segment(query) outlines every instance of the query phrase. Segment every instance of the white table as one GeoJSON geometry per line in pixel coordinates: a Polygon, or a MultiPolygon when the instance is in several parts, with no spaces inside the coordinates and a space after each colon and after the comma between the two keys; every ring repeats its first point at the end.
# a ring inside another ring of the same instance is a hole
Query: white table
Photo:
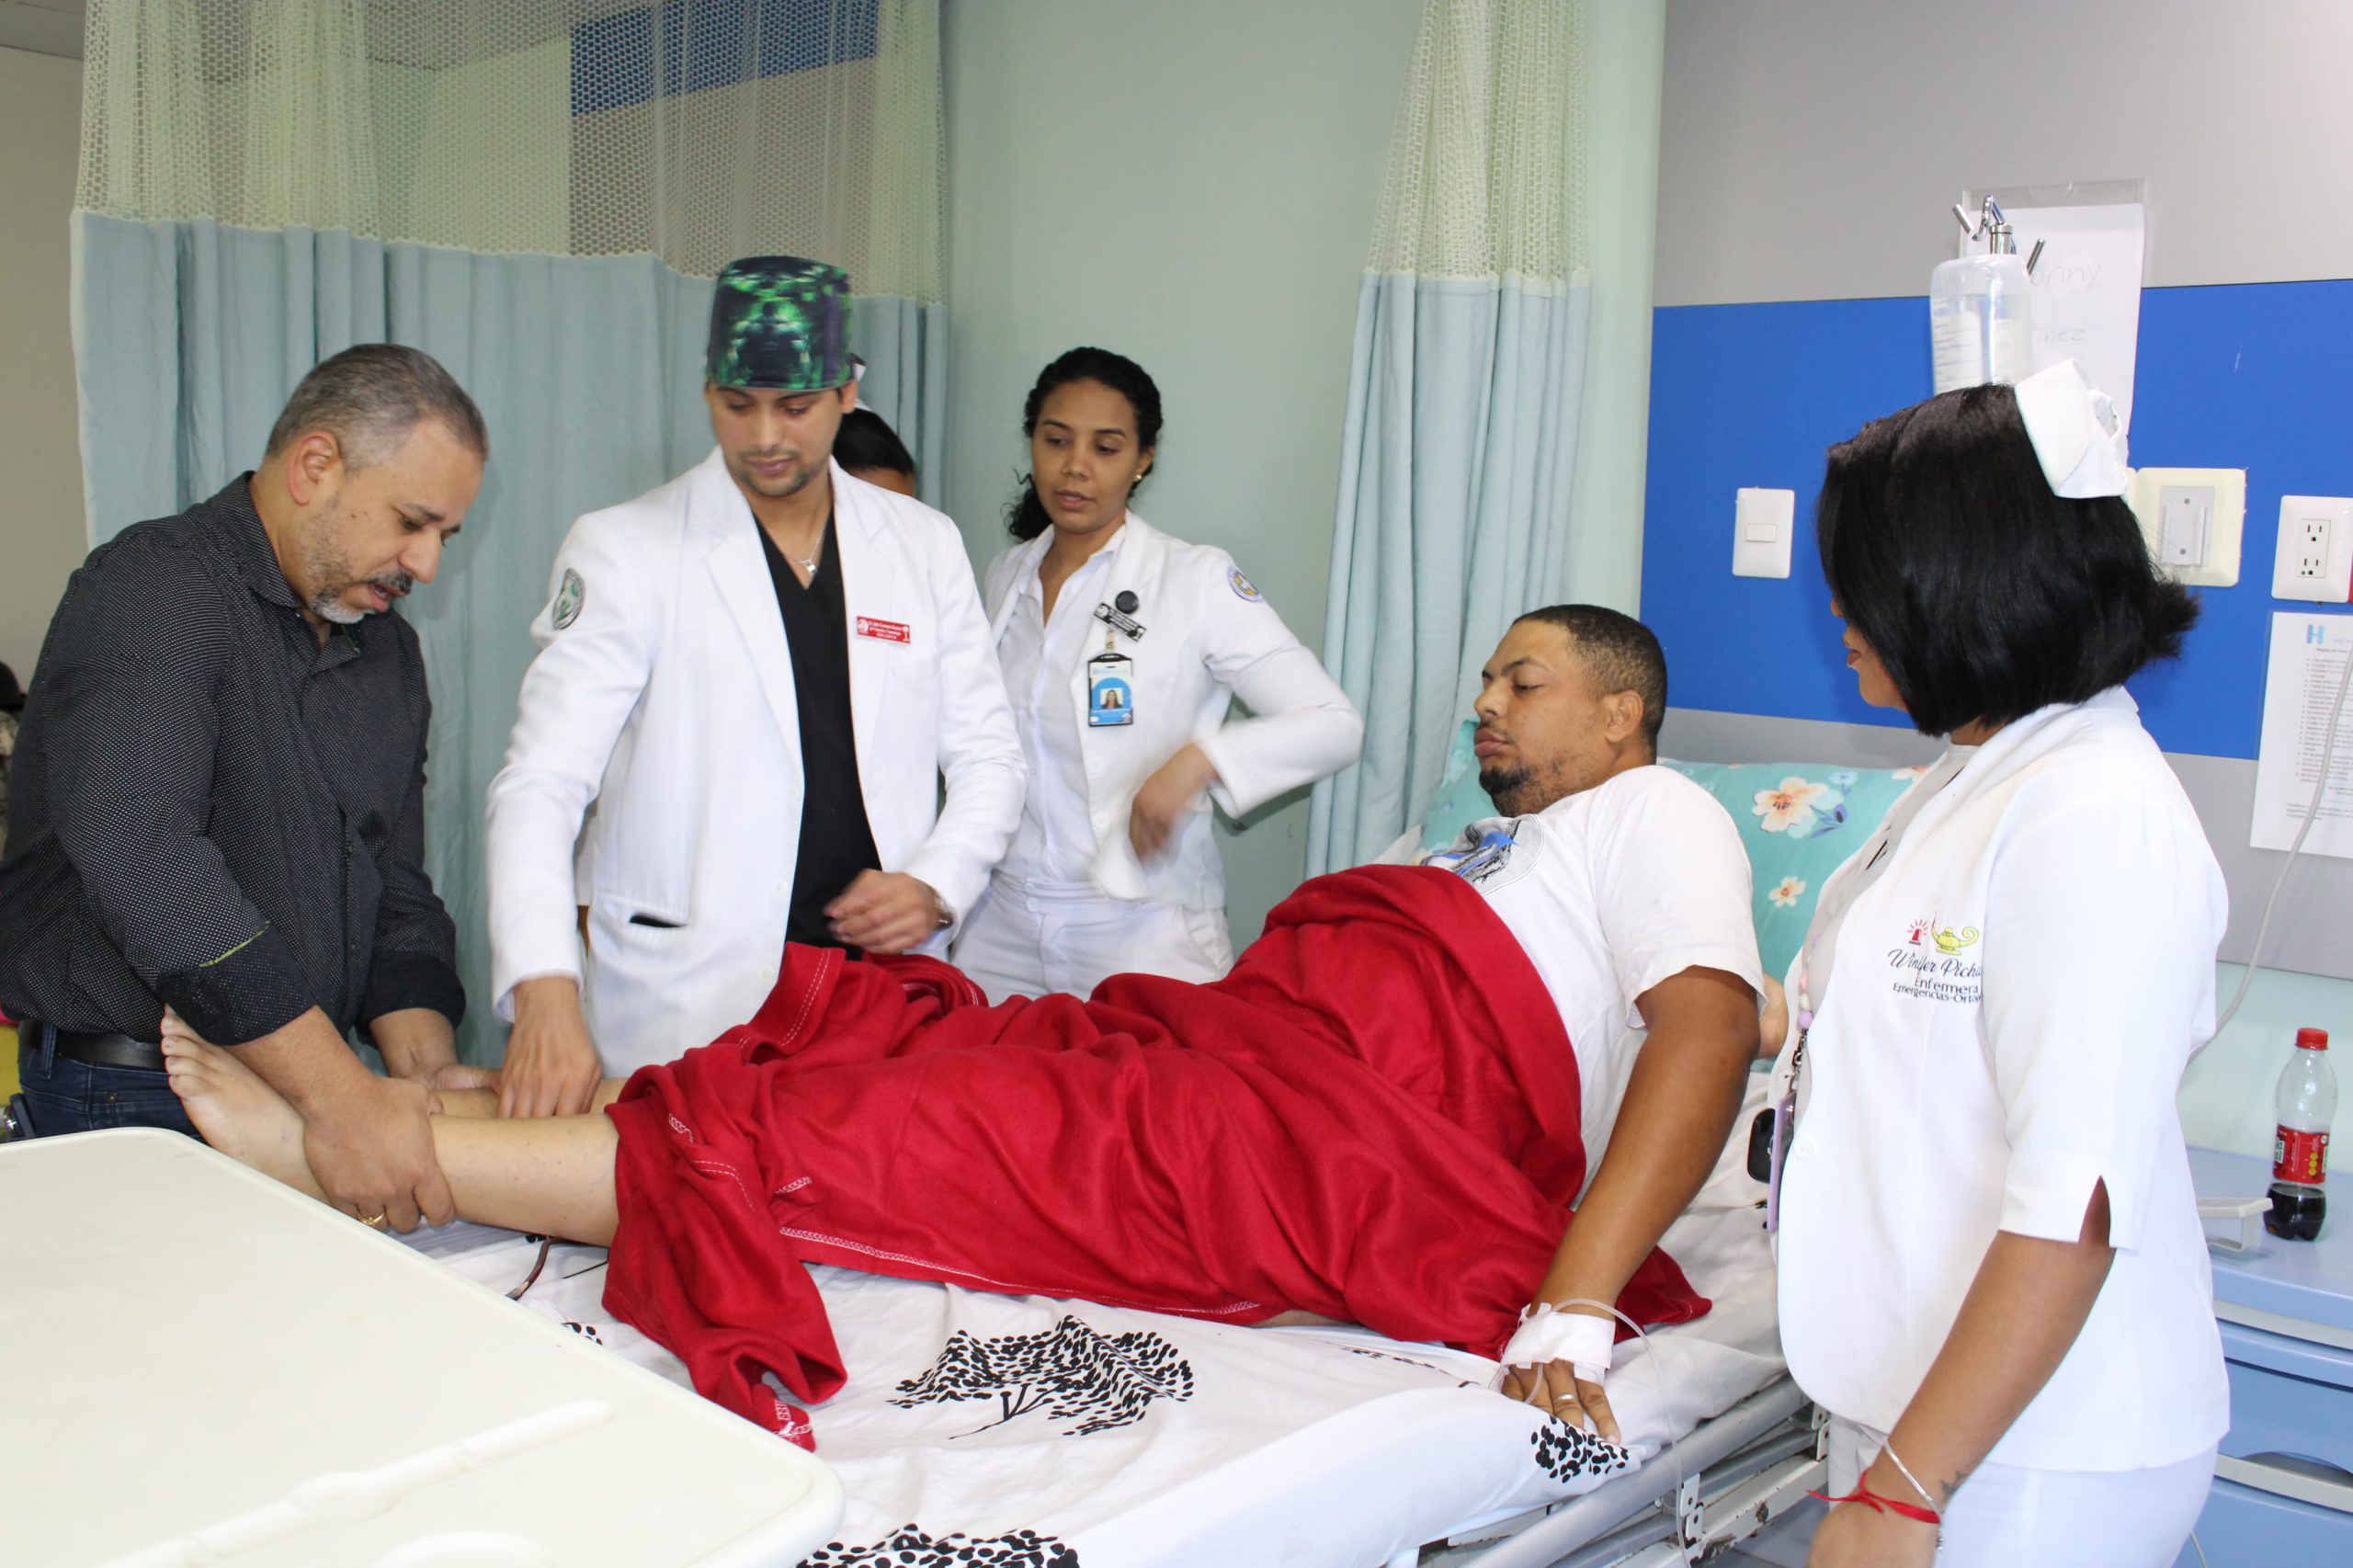
{"type": "Polygon", "coordinates": [[[0,1562],[56,1568],[789,1568],[829,1539],[842,1514],[839,1484],[823,1461],[188,1138],[142,1130],[85,1133],[0,1145],[0,1562]]]}

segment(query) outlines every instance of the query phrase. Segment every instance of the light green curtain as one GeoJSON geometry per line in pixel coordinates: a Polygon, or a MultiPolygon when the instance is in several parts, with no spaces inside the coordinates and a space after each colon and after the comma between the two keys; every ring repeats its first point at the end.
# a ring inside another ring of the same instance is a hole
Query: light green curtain
{"type": "Polygon", "coordinates": [[[1307,863],[1311,874],[1363,863],[1415,821],[1438,783],[1481,665],[1518,613],[1567,597],[1566,530],[1588,335],[1588,287],[1583,268],[1583,8],[1578,0],[1426,0],[1412,69],[1390,154],[1381,218],[1359,292],[1324,658],[1368,722],[1361,761],[1314,788],[1307,863]]]}
{"type": "Polygon", "coordinates": [[[400,340],[438,357],[483,406],[494,448],[481,496],[438,579],[402,606],[423,642],[435,703],[427,801],[427,866],[456,922],[472,1009],[460,1043],[468,1060],[496,1062],[504,1039],[490,1013],[482,845],[483,791],[502,758],[553,552],[574,516],[637,495],[697,461],[711,444],[699,373],[712,271],[733,256],[779,250],[839,261],[858,287],[852,345],[870,363],[860,394],[900,431],[935,487],[945,421],[938,0],[678,0],[622,12],[550,0],[418,7],[386,0],[91,0],[87,21],[83,160],[74,225],[74,322],[90,539],[98,543],[137,521],[179,511],[256,463],[283,398],[314,362],[358,341],[400,340]]]}

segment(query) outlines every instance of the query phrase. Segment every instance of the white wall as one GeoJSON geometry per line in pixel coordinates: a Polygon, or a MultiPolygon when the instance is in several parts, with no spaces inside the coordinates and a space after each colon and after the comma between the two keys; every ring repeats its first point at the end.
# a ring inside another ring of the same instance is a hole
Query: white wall
{"type": "Polygon", "coordinates": [[[1670,0],[1658,226],[1657,296],[1660,305],[1907,296],[1925,293],[1929,268],[1954,255],[1959,231],[1948,209],[1966,187],[2143,177],[2153,215],[2146,281],[2151,288],[2345,277],[2353,244],[2353,140],[2343,129],[2343,64],[2353,56],[2353,7],[2336,0],[1970,0],[1965,6],[1861,0],[1670,0]]]}
{"type": "MultiPolygon", "coordinates": [[[[983,564],[1007,541],[1000,514],[1027,462],[1020,406],[1040,369],[1063,349],[1091,343],[1136,358],[1161,386],[1167,422],[1154,474],[1137,497],[1136,511],[1180,537],[1228,548],[1303,642],[1320,649],[1356,304],[1390,133],[1413,48],[1417,0],[1199,0],[1185,6],[1099,4],[1099,0],[997,0],[943,7],[949,157],[950,359],[946,502],[983,564]]],[[[1224,841],[1236,943],[1255,937],[1266,909],[1294,888],[1303,870],[1306,805],[1302,794],[1224,841]]]]}
{"type": "Polygon", "coordinates": [[[0,48],[0,477],[6,481],[6,507],[0,507],[0,658],[28,685],[42,636],[67,579],[85,551],[76,421],[76,392],[69,326],[69,225],[78,148],[81,73],[79,61],[0,48]]]}

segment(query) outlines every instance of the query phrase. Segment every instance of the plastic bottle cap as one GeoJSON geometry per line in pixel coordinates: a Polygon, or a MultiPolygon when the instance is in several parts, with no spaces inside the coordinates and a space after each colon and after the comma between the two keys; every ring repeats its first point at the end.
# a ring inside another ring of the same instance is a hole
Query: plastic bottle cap
{"type": "Polygon", "coordinates": [[[2304,1028],[2298,1030],[2295,1045],[2300,1049],[2319,1050],[2324,1051],[2327,1048],[2328,1037],[2325,1030],[2313,1028],[2304,1028]]]}

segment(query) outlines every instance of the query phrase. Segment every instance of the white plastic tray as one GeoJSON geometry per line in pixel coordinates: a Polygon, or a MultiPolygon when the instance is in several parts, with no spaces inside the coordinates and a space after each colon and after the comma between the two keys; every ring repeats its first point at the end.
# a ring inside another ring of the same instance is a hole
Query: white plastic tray
{"type": "Polygon", "coordinates": [[[787,1568],[829,1540],[842,1515],[840,1484],[824,1462],[189,1139],[146,1130],[75,1134],[0,1146],[0,1562],[51,1568],[787,1568]]]}

